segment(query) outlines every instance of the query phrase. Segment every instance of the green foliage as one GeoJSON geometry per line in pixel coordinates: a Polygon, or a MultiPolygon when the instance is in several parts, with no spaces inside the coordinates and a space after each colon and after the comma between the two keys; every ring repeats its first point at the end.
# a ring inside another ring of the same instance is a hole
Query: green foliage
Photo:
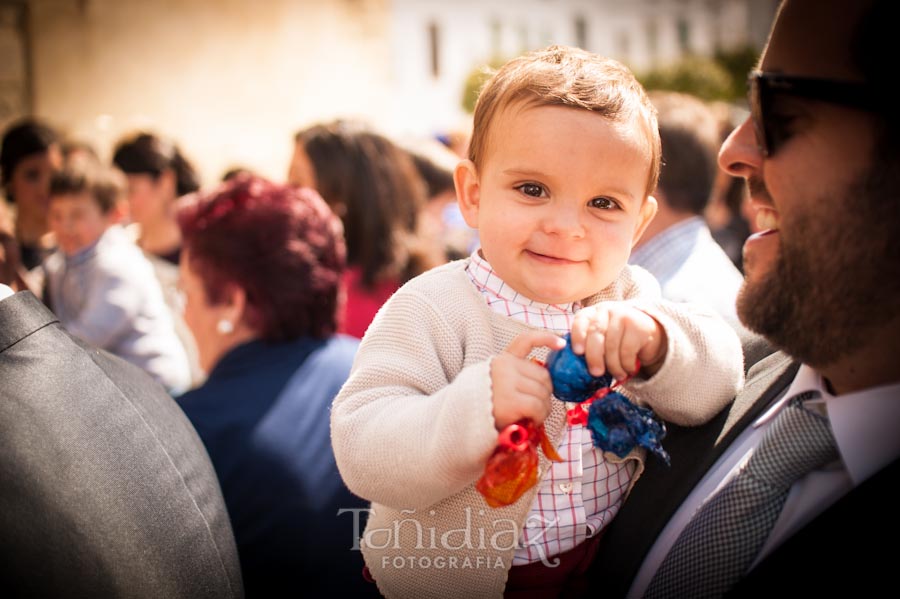
{"type": "MultiPolygon", "coordinates": [[[[647,90],[662,89],[692,94],[708,101],[720,100],[730,102],[743,100],[746,96],[746,82],[748,73],[756,65],[760,52],[752,47],[746,46],[737,49],[717,52],[713,58],[688,55],[675,62],[659,68],[636,74],[639,80],[647,90]]],[[[505,59],[495,58],[485,63],[477,66],[471,70],[465,81],[462,102],[463,109],[470,114],[474,111],[477,98],[484,84],[491,75],[505,63],[505,59]]]]}
{"type": "Polygon", "coordinates": [[[750,70],[755,66],[759,51],[749,46],[734,50],[717,52],[714,58],[689,55],[671,64],[639,74],[638,78],[646,89],[663,89],[692,94],[709,101],[720,100],[731,102],[738,101],[746,97],[746,80],[750,70]]]}
{"type": "Polygon", "coordinates": [[[498,58],[494,58],[488,62],[477,66],[471,70],[465,81],[462,102],[462,107],[467,113],[472,114],[479,95],[484,84],[506,61],[498,58]]]}
{"type": "Polygon", "coordinates": [[[696,56],[687,56],[676,62],[638,75],[638,79],[647,90],[661,89],[691,94],[706,100],[732,100],[732,83],[730,75],[726,69],[713,59],[696,56]]]}
{"type": "Polygon", "coordinates": [[[744,46],[744,47],[732,50],[716,52],[715,60],[727,70],[732,81],[732,93],[734,99],[745,98],[747,90],[747,77],[751,70],[756,67],[760,55],[760,51],[750,46],[744,46]]]}

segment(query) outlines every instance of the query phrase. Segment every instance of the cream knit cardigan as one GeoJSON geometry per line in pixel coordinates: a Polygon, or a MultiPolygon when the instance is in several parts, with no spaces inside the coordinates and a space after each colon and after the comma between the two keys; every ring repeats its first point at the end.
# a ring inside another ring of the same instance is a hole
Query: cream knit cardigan
{"type": "MultiPolygon", "coordinates": [[[[537,485],[510,506],[490,509],[474,486],[498,440],[492,413],[490,363],[519,333],[534,328],[492,311],[465,272],[468,258],[436,268],[406,283],[380,310],[362,341],[350,377],[333,403],[331,427],[334,452],[341,475],[351,491],[373,503],[361,545],[365,560],[382,594],[390,598],[502,597],[519,534],[532,506],[537,485]]],[[[732,399],[743,383],[742,349],[734,330],[710,310],[660,300],[658,283],[644,270],[626,266],[617,281],[583,304],[607,300],[628,300],[657,319],[666,329],[669,350],[661,368],[652,378],[627,383],[625,394],[650,407],[663,419],[683,425],[697,425],[711,418],[732,399]]],[[[549,438],[558,444],[564,431],[566,404],[556,400],[545,424],[549,438]]],[[[639,461],[633,485],[643,469],[644,453],[638,449],[625,458],[639,461]]],[[[539,473],[545,473],[549,462],[541,452],[539,473]]],[[[606,460],[621,461],[614,454],[605,454],[606,460]]],[[[548,350],[533,352],[543,359],[548,350]]]]}

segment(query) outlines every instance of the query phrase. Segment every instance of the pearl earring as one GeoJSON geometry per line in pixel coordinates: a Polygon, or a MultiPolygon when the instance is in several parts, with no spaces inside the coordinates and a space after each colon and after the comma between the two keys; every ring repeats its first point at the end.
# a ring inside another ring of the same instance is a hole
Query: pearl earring
{"type": "Polygon", "coordinates": [[[229,320],[225,319],[222,319],[218,321],[216,328],[218,333],[223,335],[227,335],[233,333],[234,327],[233,323],[229,320]]]}

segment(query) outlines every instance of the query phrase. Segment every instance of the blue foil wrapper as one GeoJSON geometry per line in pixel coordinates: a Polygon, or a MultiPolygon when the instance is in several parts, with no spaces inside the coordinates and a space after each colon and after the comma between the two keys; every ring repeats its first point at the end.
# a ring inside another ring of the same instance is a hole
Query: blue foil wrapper
{"type": "Polygon", "coordinates": [[[600,377],[595,377],[590,374],[584,356],[574,354],[571,348],[570,335],[564,337],[566,344],[564,348],[551,352],[546,361],[546,366],[550,373],[553,386],[553,393],[556,398],[565,402],[580,402],[589,398],[599,389],[610,386],[613,382],[612,376],[606,374],[600,377]]]}
{"type": "MultiPolygon", "coordinates": [[[[592,402],[588,412],[588,425],[595,446],[604,451],[610,451],[623,459],[635,446],[644,447],[669,465],[671,459],[660,443],[665,436],[665,426],[650,409],[636,406],[620,393],[612,392],[604,397],[592,402]]],[[[565,402],[581,402],[589,398],[598,390],[613,385],[613,380],[609,373],[597,378],[590,374],[584,356],[575,354],[571,349],[570,336],[565,335],[566,345],[563,349],[551,352],[545,364],[551,375],[554,397],[565,402]]]]}
{"type": "Polygon", "coordinates": [[[625,397],[616,392],[612,392],[591,404],[588,414],[588,426],[595,446],[605,451],[610,451],[622,459],[637,445],[645,448],[670,466],[670,457],[663,448],[661,442],[666,433],[664,424],[658,420],[650,409],[634,405],[625,397]]]}

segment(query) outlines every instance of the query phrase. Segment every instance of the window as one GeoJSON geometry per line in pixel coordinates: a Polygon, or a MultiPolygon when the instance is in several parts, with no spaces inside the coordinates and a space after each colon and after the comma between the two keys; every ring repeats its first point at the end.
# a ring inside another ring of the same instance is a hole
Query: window
{"type": "Polygon", "coordinates": [[[430,22],[428,28],[428,32],[430,55],[430,64],[432,77],[436,78],[440,78],[440,33],[439,26],[434,22],[430,22]]]}
{"type": "Polygon", "coordinates": [[[575,42],[577,46],[584,49],[588,49],[587,23],[583,15],[579,15],[575,17],[574,25],[575,33],[575,42]]]}
{"type": "Polygon", "coordinates": [[[689,53],[691,50],[691,35],[690,24],[685,17],[678,18],[677,27],[679,46],[682,53],[689,53]]]}

